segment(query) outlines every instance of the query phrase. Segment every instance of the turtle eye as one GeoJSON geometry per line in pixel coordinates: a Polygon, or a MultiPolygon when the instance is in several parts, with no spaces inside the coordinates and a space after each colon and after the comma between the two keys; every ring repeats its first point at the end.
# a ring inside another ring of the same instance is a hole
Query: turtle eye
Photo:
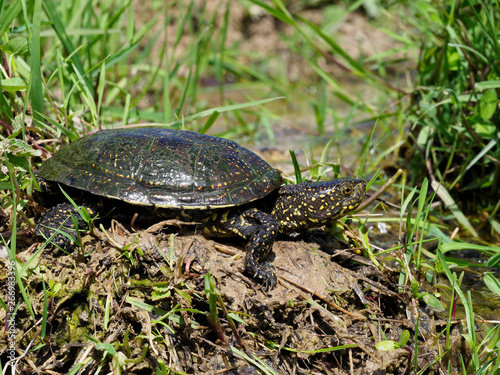
{"type": "Polygon", "coordinates": [[[343,195],[348,196],[350,196],[352,194],[352,190],[351,187],[343,187],[342,191],[343,195]]]}

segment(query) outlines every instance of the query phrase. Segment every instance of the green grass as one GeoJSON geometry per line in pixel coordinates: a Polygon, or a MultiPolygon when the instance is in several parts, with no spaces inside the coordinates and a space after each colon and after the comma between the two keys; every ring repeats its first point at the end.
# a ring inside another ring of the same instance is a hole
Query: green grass
{"type": "Polygon", "coordinates": [[[498,234],[498,221],[495,217],[500,203],[498,198],[499,180],[498,163],[500,156],[498,142],[500,135],[498,127],[499,115],[497,110],[498,102],[500,45],[498,39],[499,3],[492,5],[482,0],[464,3],[450,2],[448,7],[420,9],[421,13],[421,29],[428,37],[424,42],[419,61],[414,103],[408,110],[412,133],[415,138],[414,168],[426,170],[436,187],[439,182],[442,186],[442,199],[458,220],[477,238],[477,233],[462,213],[464,209],[468,212],[487,212],[489,223],[498,234]],[[452,197],[467,197],[471,202],[460,210],[452,197]]]}
{"type": "MultiPolygon", "coordinates": [[[[58,284],[45,279],[42,305],[26,284],[30,274],[38,271],[37,260],[45,245],[38,248],[27,258],[17,258],[19,237],[32,230],[37,206],[30,197],[37,186],[33,173],[42,161],[64,144],[103,127],[150,123],[219,134],[229,137],[278,145],[274,130],[296,103],[306,109],[310,132],[329,137],[318,158],[310,145],[290,145],[292,151],[305,151],[308,166],[302,166],[295,160],[296,181],[346,175],[345,168],[371,180],[371,194],[394,175],[400,179],[391,182],[390,191],[401,196],[399,213],[363,219],[359,234],[367,256],[380,269],[393,260],[400,266],[398,285],[412,288],[414,300],[441,309],[436,290],[448,297],[449,316],[443,332],[445,345],[435,339],[444,363],[449,348],[456,304],[459,300],[466,315],[463,335],[472,352],[470,362],[464,360],[463,369],[471,373],[494,373],[500,369],[499,354],[500,327],[479,321],[471,295],[463,292],[461,272],[469,267],[482,268],[500,266],[499,177],[500,144],[498,96],[500,85],[499,4],[482,1],[402,2],[380,6],[372,24],[399,44],[395,49],[353,58],[336,40],[337,30],[351,13],[365,11],[362,1],[328,6],[323,10],[329,17],[319,24],[281,0],[244,2],[246,15],[250,21],[252,5],[290,28],[281,38],[288,53],[297,58],[306,73],[299,82],[290,78],[280,51],[243,51],[241,41],[230,39],[231,2],[227,2],[222,12],[211,14],[206,7],[189,0],[170,3],[152,1],[143,8],[132,2],[74,0],[70,2],[12,0],[9,4],[0,1],[0,49],[3,55],[0,83],[1,162],[0,182],[1,210],[7,217],[3,240],[10,260],[16,261],[16,286],[20,295],[16,312],[21,306],[28,312],[24,318],[42,322],[37,327],[42,340],[47,340],[51,303],[56,303],[58,284]],[[399,244],[379,250],[368,241],[369,227],[380,222],[396,224],[399,244]],[[482,265],[460,259],[459,252],[472,249],[479,251],[487,259],[482,265]],[[400,75],[403,60],[414,66],[416,76],[408,83],[400,75]],[[345,84],[352,79],[373,90],[374,96],[367,97],[359,90],[345,84]],[[353,147],[341,148],[342,143],[363,145],[351,165],[345,165],[353,147]],[[423,279],[434,286],[435,293],[422,292],[418,287],[423,279]],[[450,234],[457,224],[467,234],[459,241],[450,234]],[[487,333],[479,338],[475,326],[481,326],[487,333]],[[216,81],[215,87],[204,85],[205,81],[216,81]],[[316,92],[303,90],[314,85],[316,92]]],[[[221,318],[229,323],[233,337],[238,341],[236,323],[240,317],[227,309],[212,279],[207,276],[205,288],[208,311],[173,306],[171,311],[156,311],[160,317],[153,324],[169,326],[169,321],[181,324],[185,312],[204,317],[230,353],[244,358],[266,374],[274,371],[258,358],[231,345],[221,328],[221,318]]],[[[127,362],[143,360],[150,347],[139,353],[117,343],[105,343],[89,335],[89,343],[102,354],[99,365],[120,372],[127,362]]],[[[183,283],[156,285],[155,296],[176,295],[187,306],[192,306],[191,293],[183,283]]],[[[485,271],[484,283],[495,295],[500,295],[498,280],[485,271]]],[[[156,308],[129,297],[127,303],[148,312],[156,308]]],[[[408,341],[405,335],[399,342],[388,340],[390,348],[404,347],[408,341]]],[[[413,348],[412,369],[417,373],[418,346],[413,348]]],[[[91,359],[83,358],[71,369],[74,373],[91,359]]],[[[161,373],[175,373],[167,364],[161,363],[161,373]]],[[[123,252],[133,263],[135,247],[123,252]]],[[[109,311],[111,302],[110,291],[105,307],[109,311]]],[[[7,301],[2,300],[1,306],[6,311],[7,301]]]]}

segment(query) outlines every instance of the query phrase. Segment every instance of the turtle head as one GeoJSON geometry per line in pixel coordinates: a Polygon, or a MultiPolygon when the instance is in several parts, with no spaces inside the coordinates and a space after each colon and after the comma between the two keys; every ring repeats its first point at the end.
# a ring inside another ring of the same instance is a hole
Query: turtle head
{"type": "Polygon", "coordinates": [[[330,223],[342,217],[355,210],[364,199],[366,187],[366,181],[359,179],[339,179],[337,180],[323,182],[303,183],[295,185],[287,185],[280,188],[279,192],[279,196],[272,214],[279,226],[279,230],[285,233],[289,233],[317,227],[330,223]]]}

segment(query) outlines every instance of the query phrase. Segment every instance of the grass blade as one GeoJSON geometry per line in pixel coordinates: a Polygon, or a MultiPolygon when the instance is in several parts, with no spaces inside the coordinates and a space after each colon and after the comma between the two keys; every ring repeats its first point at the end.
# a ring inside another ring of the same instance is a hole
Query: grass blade
{"type": "Polygon", "coordinates": [[[33,116],[36,123],[42,123],[42,116],[44,112],[44,102],[42,80],[40,54],[40,33],[42,1],[40,0],[35,0],[33,15],[33,21],[31,37],[30,54],[31,52],[31,81],[30,79],[31,88],[30,92],[31,96],[31,104],[33,111],[33,116]]]}
{"type": "Polygon", "coordinates": [[[14,0],[7,6],[5,10],[0,17],[0,35],[3,35],[12,24],[14,20],[18,15],[22,9],[21,0],[14,0]]]}
{"type": "Polygon", "coordinates": [[[467,218],[460,209],[455,201],[444,186],[440,185],[437,181],[431,181],[431,185],[434,190],[441,199],[445,205],[451,212],[460,223],[469,233],[475,237],[478,237],[478,234],[471,224],[467,218]]]}
{"type": "Polygon", "coordinates": [[[74,54],[75,50],[72,43],[67,34],[64,26],[58,13],[54,3],[52,0],[45,0],[43,3],[45,12],[47,16],[52,23],[52,25],[55,31],[63,45],[69,55],[72,55],[71,59],[72,59],[75,68],[78,72],[80,76],[84,78],[85,83],[90,92],[94,92],[93,86],[90,80],[85,73],[85,70],[81,61],[78,54],[74,54]]]}

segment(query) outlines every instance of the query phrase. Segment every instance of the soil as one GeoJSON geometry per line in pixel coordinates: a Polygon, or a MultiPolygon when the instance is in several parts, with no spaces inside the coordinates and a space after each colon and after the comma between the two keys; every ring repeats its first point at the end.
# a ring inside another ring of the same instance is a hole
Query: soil
{"type": "MultiPolygon", "coordinates": [[[[212,240],[197,234],[194,226],[178,227],[174,221],[161,222],[149,228],[134,231],[114,220],[104,230],[96,228],[82,239],[83,247],[67,254],[50,246],[37,253],[38,243],[17,255],[24,262],[34,258],[24,275],[37,319],[33,321],[24,303],[16,313],[18,349],[39,345],[37,352],[24,352],[18,366],[22,373],[40,373],[62,374],[79,365],[82,373],[95,373],[103,363],[102,359],[110,349],[116,360],[105,362],[109,372],[118,367],[128,374],[146,374],[164,366],[179,373],[198,374],[251,374],[263,372],[285,374],[362,374],[375,373],[398,374],[408,373],[413,354],[415,331],[418,330],[418,369],[431,364],[439,355],[426,341],[432,342],[437,334],[434,313],[419,305],[408,290],[397,288],[397,272],[381,272],[351,247],[360,241],[352,230],[344,228],[352,246],[344,245],[323,231],[314,231],[297,238],[282,238],[273,247],[274,264],[279,274],[279,284],[271,291],[265,290],[244,273],[244,240],[212,240]],[[375,344],[383,340],[399,341],[404,329],[411,332],[409,345],[389,351],[376,350],[375,344]],[[40,324],[45,302],[47,305],[47,324],[44,338],[40,324]]],[[[2,285],[1,296],[5,302],[7,289],[2,285]]],[[[5,284],[7,279],[2,275],[0,283],[5,284]]]]}

